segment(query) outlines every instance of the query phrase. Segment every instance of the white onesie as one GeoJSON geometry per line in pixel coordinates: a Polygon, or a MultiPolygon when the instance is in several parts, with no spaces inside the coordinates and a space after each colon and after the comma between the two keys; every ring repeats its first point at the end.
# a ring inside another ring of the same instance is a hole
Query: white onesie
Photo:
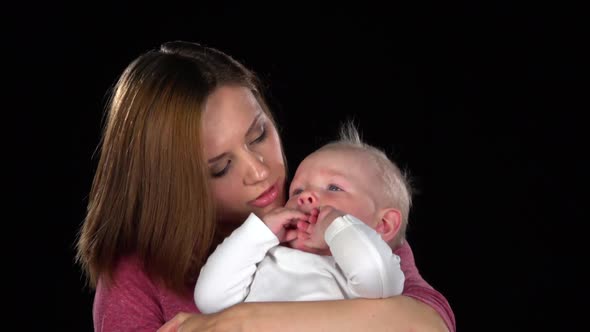
{"type": "Polygon", "coordinates": [[[400,259],[377,232],[353,216],[347,215],[335,219],[325,232],[325,239],[333,256],[323,256],[279,245],[278,239],[256,215],[250,214],[246,221],[219,245],[202,268],[194,292],[195,303],[202,313],[211,313],[220,311],[240,302],[283,301],[311,301],[345,299],[361,297],[368,298],[383,298],[401,294],[405,278],[400,266],[400,259]]]}

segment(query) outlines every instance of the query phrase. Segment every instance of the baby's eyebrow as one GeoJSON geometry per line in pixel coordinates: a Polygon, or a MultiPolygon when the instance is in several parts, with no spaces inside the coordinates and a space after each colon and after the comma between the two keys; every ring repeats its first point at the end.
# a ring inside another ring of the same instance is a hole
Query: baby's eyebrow
{"type": "Polygon", "coordinates": [[[337,171],[335,171],[329,170],[331,171],[326,171],[326,173],[324,175],[328,177],[330,181],[336,180],[341,181],[347,182],[348,181],[347,179],[348,177],[341,173],[337,171]]]}

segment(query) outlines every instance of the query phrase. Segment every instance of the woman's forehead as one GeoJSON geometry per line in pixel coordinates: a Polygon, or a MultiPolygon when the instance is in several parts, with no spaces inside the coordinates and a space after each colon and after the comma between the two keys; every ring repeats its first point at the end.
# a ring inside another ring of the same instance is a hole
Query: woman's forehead
{"type": "Polygon", "coordinates": [[[204,108],[201,122],[202,130],[202,138],[206,150],[215,150],[210,153],[214,153],[218,150],[222,150],[233,143],[242,142],[249,130],[258,122],[266,117],[262,109],[256,99],[248,89],[241,87],[224,87],[216,90],[208,99],[204,108]]]}
{"type": "Polygon", "coordinates": [[[248,127],[251,121],[246,121],[251,119],[257,114],[263,110],[257,100],[250,90],[244,87],[232,86],[223,86],[215,90],[207,99],[204,105],[202,119],[204,129],[234,125],[240,125],[248,127]]]}

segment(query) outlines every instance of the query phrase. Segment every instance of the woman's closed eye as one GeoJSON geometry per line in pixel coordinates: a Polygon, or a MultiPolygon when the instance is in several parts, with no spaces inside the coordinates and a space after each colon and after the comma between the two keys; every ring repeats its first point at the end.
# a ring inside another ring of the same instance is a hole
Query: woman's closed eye
{"type": "Polygon", "coordinates": [[[223,169],[219,170],[211,169],[211,176],[214,178],[219,178],[225,175],[228,171],[231,163],[231,158],[227,163],[223,169]]]}
{"type": "Polygon", "coordinates": [[[267,135],[267,131],[265,126],[263,124],[261,134],[256,138],[252,141],[251,140],[250,144],[256,144],[261,142],[265,139],[267,135]]]}

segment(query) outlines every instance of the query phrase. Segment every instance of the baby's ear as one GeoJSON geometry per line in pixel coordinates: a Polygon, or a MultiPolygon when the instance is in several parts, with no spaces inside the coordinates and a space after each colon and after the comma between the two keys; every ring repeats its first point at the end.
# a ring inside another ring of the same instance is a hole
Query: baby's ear
{"type": "Polygon", "coordinates": [[[396,236],[400,229],[402,221],[402,215],[400,211],[394,208],[383,208],[379,213],[380,217],[379,221],[376,226],[375,229],[381,236],[384,241],[389,243],[392,239],[396,236]]]}

